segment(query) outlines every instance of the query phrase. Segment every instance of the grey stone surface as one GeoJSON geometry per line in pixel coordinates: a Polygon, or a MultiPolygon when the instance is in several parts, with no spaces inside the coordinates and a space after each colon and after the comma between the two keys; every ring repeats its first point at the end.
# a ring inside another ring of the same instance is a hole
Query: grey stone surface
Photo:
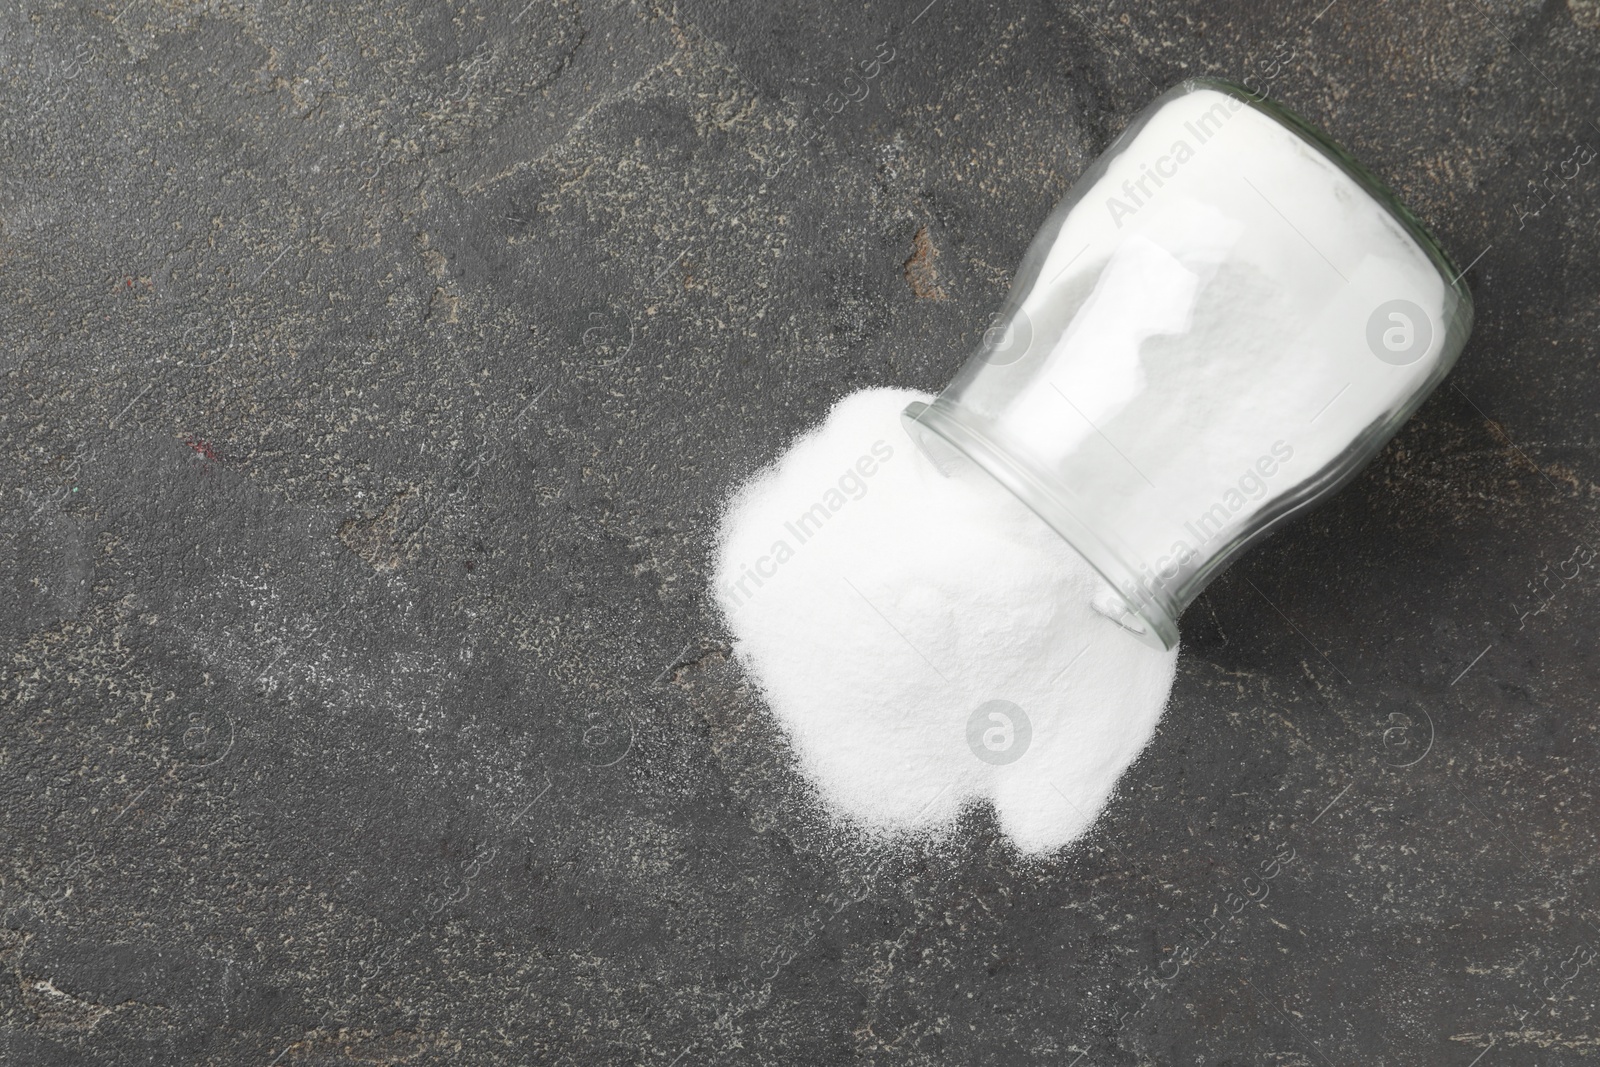
{"type": "Polygon", "coordinates": [[[1600,1059],[1596,689],[1597,529],[1597,169],[1561,164],[1600,139],[1600,9],[1593,0],[1257,5],[918,1],[860,5],[542,0],[23,3],[0,11],[0,1062],[7,1064],[1441,1064],[1578,1064],[1600,1059]],[[1175,699],[1158,736],[1089,841],[1042,862],[1022,862],[980,809],[945,845],[873,848],[830,826],[706,607],[707,537],[724,494],[847,391],[876,383],[939,389],[977,339],[1037,224],[1082,168],[1159,89],[1200,72],[1255,80],[1345,143],[1398,189],[1470,270],[1480,322],[1458,370],[1357,483],[1223,577],[1189,613],[1175,699]]]}

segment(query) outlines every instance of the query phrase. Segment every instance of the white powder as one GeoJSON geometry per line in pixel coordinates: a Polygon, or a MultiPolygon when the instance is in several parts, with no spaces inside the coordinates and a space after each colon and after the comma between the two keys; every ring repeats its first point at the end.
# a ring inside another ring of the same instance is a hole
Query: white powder
{"type": "Polygon", "coordinates": [[[836,812],[871,831],[926,831],[948,826],[965,806],[988,799],[1006,833],[1025,852],[1053,851],[1085,831],[1109,798],[1119,776],[1150,739],[1167,699],[1177,655],[1148,648],[1093,611],[1089,602],[1104,583],[1059,536],[987,476],[970,468],[946,478],[924,457],[902,429],[900,413],[919,393],[873,389],[843,399],[825,421],[743,489],[724,515],[715,571],[719,602],[735,638],[735,653],[794,742],[804,769],[836,812]]]}
{"type": "Polygon", "coordinates": [[[921,422],[934,418],[1063,528],[1120,584],[1121,597],[1039,517],[969,464],[944,477],[901,430],[900,412],[915,394],[875,390],[851,396],[734,500],[724,518],[714,580],[739,658],[794,741],[805,769],[837,812],[869,829],[926,831],[949,825],[964,806],[987,799],[1012,840],[1026,852],[1052,851],[1085,831],[1153,732],[1168,696],[1177,654],[1143,645],[1095,612],[1162,593],[1163,638],[1175,639],[1175,616],[1253,515],[1284,515],[1376,447],[1453,361],[1470,316],[1418,243],[1351,177],[1278,121],[1217,90],[1205,88],[1165,103],[1121,145],[1059,225],[1046,227],[1040,267],[1013,301],[1011,325],[1033,340],[1013,361],[975,359],[921,422]]]}

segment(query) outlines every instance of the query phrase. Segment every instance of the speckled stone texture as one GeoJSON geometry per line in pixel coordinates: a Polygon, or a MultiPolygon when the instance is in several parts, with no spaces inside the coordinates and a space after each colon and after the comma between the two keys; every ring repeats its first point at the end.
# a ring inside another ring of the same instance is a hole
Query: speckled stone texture
{"type": "Polygon", "coordinates": [[[358,0],[339,4],[27,0],[0,14],[0,1063],[20,1065],[599,1064],[1163,1065],[1563,1065],[1600,1061],[1596,610],[1600,607],[1600,381],[1592,339],[1600,316],[1600,7],[1594,0],[1253,3],[659,3],[618,0],[358,0]],[[1328,130],[1396,187],[1470,271],[1479,324],[1457,371],[1356,484],[1230,571],[1191,609],[1169,717],[1090,839],[1044,862],[1023,863],[979,809],[942,845],[873,846],[831,826],[707,607],[708,537],[725,494],[848,391],[870,385],[941,388],[985,328],[1034,229],[1083,168],[1161,88],[1200,73],[1246,78],[1328,130]]]}

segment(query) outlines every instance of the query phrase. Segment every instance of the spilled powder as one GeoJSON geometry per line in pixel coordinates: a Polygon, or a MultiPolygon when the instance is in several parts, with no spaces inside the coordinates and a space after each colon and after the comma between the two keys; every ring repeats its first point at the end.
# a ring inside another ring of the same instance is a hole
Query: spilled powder
{"type": "Polygon", "coordinates": [[[948,828],[965,807],[987,801],[1010,839],[1025,853],[1051,852],[1086,832],[1152,734],[1167,700],[1178,655],[1143,646],[1090,608],[1104,581],[1064,541],[1007,492],[970,466],[946,478],[923,456],[901,426],[900,411],[921,393],[871,389],[844,398],[824,421],[736,494],[723,517],[715,564],[715,589],[738,659],[793,742],[804,770],[835,815],[868,831],[925,833],[948,828]]]}

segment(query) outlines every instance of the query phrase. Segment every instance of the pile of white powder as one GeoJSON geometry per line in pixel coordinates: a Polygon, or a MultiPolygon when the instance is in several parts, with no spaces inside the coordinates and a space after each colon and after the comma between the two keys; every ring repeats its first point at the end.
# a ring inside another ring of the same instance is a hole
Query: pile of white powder
{"type": "MultiPolygon", "coordinates": [[[[1424,394],[1458,352],[1467,313],[1431,258],[1386,208],[1298,133],[1229,93],[1204,87],[1174,98],[1146,118],[1057,227],[1047,226],[1009,327],[1030,340],[1007,360],[974,359],[940,403],[1062,498],[1057,510],[1094,531],[1084,550],[1098,551],[1134,603],[1161,591],[1176,609],[1261,512],[1286,513],[1360,447],[1366,449],[1424,394]]],[[[903,432],[899,412],[917,395],[881,389],[852,395],[735,498],[723,520],[714,581],[741,661],[794,741],[806,769],[835,810],[871,830],[929,830],[949,825],[964,806],[987,799],[1007,833],[1026,852],[1053,850],[1085,832],[1157,725],[1171,685],[1177,652],[1150,649],[1093,610],[1124,603],[1077,552],[1015,498],[970,465],[944,477],[903,432]]],[[[1058,499],[1042,492],[1035,502],[1048,515],[1058,499]]]]}
{"type": "Polygon", "coordinates": [[[1178,654],[1147,647],[1090,608],[1104,583],[1071,547],[1005,490],[970,466],[946,478],[920,451],[903,430],[899,413],[921,393],[872,389],[844,398],[823,422],[741,490],[724,516],[715,567],[716,597],[735,639],[735,654],[796,746],[804,769],[836,813],[870,831],[930,831],[949,826],[965,806],[988,800],[1007,835],[1026,853],[1053,851],[1086,831],[1111,796],[1116,781],[1149,740],[1165,706],[1178,654]]]}

